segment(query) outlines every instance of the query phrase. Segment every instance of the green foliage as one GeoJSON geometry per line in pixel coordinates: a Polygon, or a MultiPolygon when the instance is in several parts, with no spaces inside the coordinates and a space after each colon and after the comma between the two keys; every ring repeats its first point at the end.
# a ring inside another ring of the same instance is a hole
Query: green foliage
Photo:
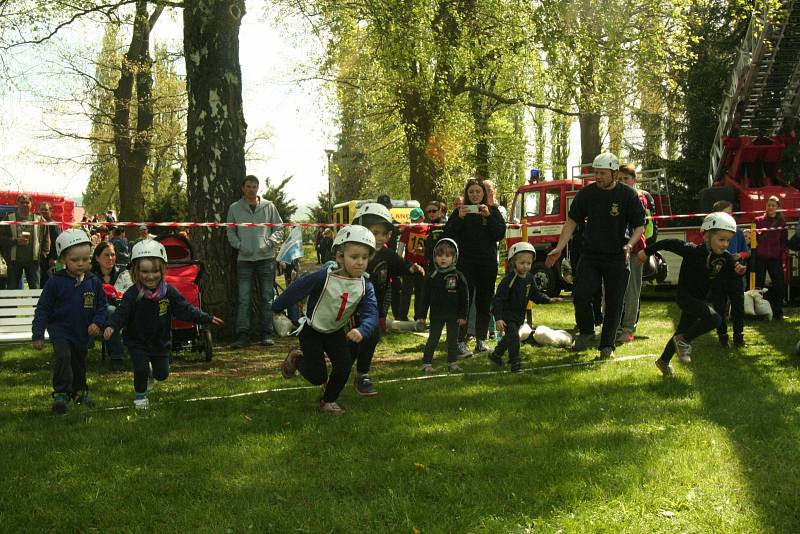
{"type": "Polygon", "coordinates": [[[264,180],[266,189],[263,195],[263,198],[272,202],[275,206],[283,222],[291,222],[294,214],[298,208],[292,199],[288,197],[285,188],[287,184],[294,176],[288,176],[278,183],[273,185],[271,181],[268,177],[264,180]]]}
{"type": "Polygon", "coordinates": [[[329,201],[328,191],[320,191],[317,196],[317,204],[310,209],[309,221],[314,223],[325,224],[332,223],[330,214],[332,209],[333,203],[329,201]]]}
{"type": "MultiPolygon", "coordinates": [[[[188,220],[188,195],[184,184],[179,180],[181,172],[176,170],[177,177],[164,193],[156,197],[147,204],[145,217],[147,221],[158,222],[179,222],[188,220]]],[[[158,233],[159,229],[155,228],[152,233],[158,233]]]]}

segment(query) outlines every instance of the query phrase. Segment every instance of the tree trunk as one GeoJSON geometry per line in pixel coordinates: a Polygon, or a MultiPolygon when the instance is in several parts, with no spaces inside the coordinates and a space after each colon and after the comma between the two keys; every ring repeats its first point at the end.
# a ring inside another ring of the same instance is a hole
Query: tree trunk
{"type": "MultiPolygon", "coordinates": [[[[129,49],[122,61],[120,79],[114,94],[114,103],[115,107],[113,120],[114,140],[117,156],[120,203],[120,218],[124,221],[135,221],[142,220],[144,213],[144,197],[142,191],[143,174],[148,162],[151,146],[153,122],[152,87],[153,83],[152,72],[153,61],[149,53],[149,41],[150,31],[163,10],[160,5],[150,17],[147,10],[147,0],[137,0],[133,32],[129,49]],[[135,133],[131,123],[131,111],[134,82],[136,86],[136,102],[137,108],[135,133]]],[[[135,235],[135,229],[129,228],[128,232],[135,235]]]]}
{"type": "MultiPolygon", "coordinates": [[[[216,222],[225,220],[229,206],[241,196],[241,183],[246,174],[245,157],[246,124],[244,119],[242,99],[242,81],[239,57],[239,31],[245,11],[245,0],[186,0],[184,4],[184,48],[186,61],[188,102],[187,125],[187,176],[190,220],[216,222]]],[[[224,229],[197,228],[192,230],[192,240],[206,266],[206,282],[203,307],[207,310],[225,319],[228,331],[232,332],[235,325],[236,296],[235,253],[228,243],[224,229]]]]}
{"type": "Polygon", "coordinates": [[[436,184],[441,173],[433,158],[444,158],[441,143],[434,138],[434,122],[432,116],[417,93],[403,94],[401,111],[407,146],[410,170],[409,185],[409,198],[417,200],[422,204],[436,197],[436,184]]]}
{"type": "Polygon", "coordinates": [[[484,180],[490,178],[489,173],[490,143],[489,145],[489,114],[485,109],[484,97],[475,93],[469,93],[470,101],[471,111],[475,134],[475,141],[474,164],[476,177],[484,180]]]}
{"type": "Polygon", "coordinates": [[[596,156],[601,153],[600,124],[600,115],[596,113],[585,113],[581,110],[579,118],[581,138],[581,164],[591,164],[596,156]]]}

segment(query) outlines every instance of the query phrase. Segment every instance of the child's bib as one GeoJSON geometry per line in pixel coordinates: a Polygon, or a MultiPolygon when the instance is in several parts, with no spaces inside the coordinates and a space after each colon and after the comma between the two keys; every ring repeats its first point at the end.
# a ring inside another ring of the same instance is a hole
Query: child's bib
{"type": "Polygon", "coordinates": [[[366,281],[364,277],[355,279],[331,273],[327,275],[325,285],[311,315],[310,325],[316,330],[323,333],[330,333],[341,329],[355,312],[366,291],[366,281]]]}

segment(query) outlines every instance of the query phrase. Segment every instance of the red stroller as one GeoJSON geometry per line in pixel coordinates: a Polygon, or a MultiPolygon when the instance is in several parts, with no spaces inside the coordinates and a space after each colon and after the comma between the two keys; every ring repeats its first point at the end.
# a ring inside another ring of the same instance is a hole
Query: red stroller
{"type": "MultiPolygon", "coordinates": [[[[166,275],[166,282],[175,287],[178,291],[189,303],[198,308],[202,309],[202,295],[201,290],[203,271],[203,263],[196,258],[193,247],[188,239],[180,234],[170,234],[165,236],[160,236],[156,238],[165,248],[168,260],[166,275]]],[[[213,356],[213,347],[211,331],[207,326],[202,326],[173,319],[172,324],[173,351],[185,351],[188,345],[190,351],[203,353],[205,361],[211,361],[213,356]]]]}

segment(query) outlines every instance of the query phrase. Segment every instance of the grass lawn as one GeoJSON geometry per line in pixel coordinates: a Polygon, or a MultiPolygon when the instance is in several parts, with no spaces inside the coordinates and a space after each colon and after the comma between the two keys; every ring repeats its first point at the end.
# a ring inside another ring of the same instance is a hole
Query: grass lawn
{"type": "MultiPolygon", "coordinates": [[[[99,407],[71,409],[64,417],[49,412],[49,350],[38,353],[25,346],[0,346],[0,446],[1,450],[0,531],[119,532],[792,532],[800,531],[800,394],[798,360],[791,355],[800,320],[793,317],[782,323],[747,323],[747,349],[723,352],[712,334],[696,341],[692,368],[676,366],[677,379],[664,383],[649,357],[587,367],[534,368],[590,360],[595,354],[574,355],[562,350],[525,346],[522,359],[528,371],[522,374],[496,373],[484,356],[463,361],[466,373],[421,380],[391,380],[418,377],[423,338],[409,334],[391,334],[379,347],[373,374],[380,396],[360,399],[349,386],[340,400],[348,412],[340,418],[316,412],[318,389],[296,389],[185,403],[187,399],[306,385],[300,378],[285,382],[277,371],[290,342],[282,339],[268,354],[256,347],[236,352],[221,347],[213,363],[177,358],[170,379],[154,388],[149,412],[133,411],[131,373],[110,373],[96,351],[90,353],[90,385],[99,407]]],[[[646,301],[636,342],[618,349],[618,356],[660,353],[678,314],[672,302],[646,301]]],[[[565,329],[573,325],[571,303],[536,307],[536,322],[565,329]]],[[[434,364],[442,370],[445,356],[437,354],[434,364]]]]}

